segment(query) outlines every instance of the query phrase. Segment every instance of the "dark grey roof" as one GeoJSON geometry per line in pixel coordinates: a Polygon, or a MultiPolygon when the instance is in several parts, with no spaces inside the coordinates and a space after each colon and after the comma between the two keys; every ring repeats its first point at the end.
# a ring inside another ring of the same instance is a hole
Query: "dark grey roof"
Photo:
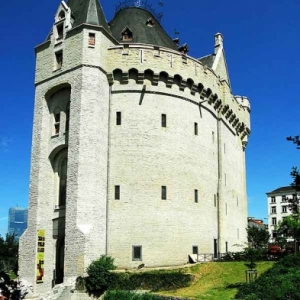
{"type": "Polygon", "coordinates": [[[127,7],[117,12],[113,19],[110,23],[110,29],[113,36],[116,40],[122,43],[121,39],[122,37],[121,33],[125,28],[129,28],[132,33],[132,41],[129,43],[142,43],[149,44],[166,47],[171,49],[178,50],[178,48],[160,24],[150,12],[142,8],[136,7],[127,7]],[[154,23],[153,27],[145,25],[149,18],[153,19],[154,23]]]}
{"type": "Polygon", "coordinates": [[[292,186],[283,186],[285,187],[281,187],[276,189],[272,191],[267,193],[267,194],[271,194],[288,193],[294,192],[297,190],[292,186]]]}
{"type": "Polygon", "coordinates": [[[69,0],[67,4],[71,9],[72,13],[73,16],[75,20],[74,21],[73,27],[75,27],[84,23],[92,25],[95,25],[102,26],[109,31],[109,28],[100,3],[99,4],[99,0],[69,0]]]}
{"type": "Polygon", "coordinates": [[[210,54],[212,55],[208,55],[198,59],[202,64],[210,68],[212,68],[214,62],[215,56],[215,54],[210,54]]]}

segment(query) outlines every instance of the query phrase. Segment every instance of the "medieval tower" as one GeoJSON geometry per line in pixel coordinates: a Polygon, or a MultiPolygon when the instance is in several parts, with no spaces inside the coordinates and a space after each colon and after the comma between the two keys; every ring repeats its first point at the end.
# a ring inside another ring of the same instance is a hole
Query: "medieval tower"
{"type": "Polygon", "coordinates": [[[33,284],[35,293],[40,293],[50,289],[54,285],[83,275],[90,262],[104,254],[112,256],[118,268],[134,268],[143,263],[146,267],[185,264],[191,255],[206,253],[215,254],[238,250],[234,245],[246,242],[247,208],[245,169],[245,149],[250,131],[250,105],[247,97],[233,96],[225,59],[222,34],[215,34],[213,53],[199,59],[188,56],[188,44],[180,45],[178,39],[172,40],[161,26],[159,19],[145,4],[131,6],[127,0],[119,6],[112,21],[107,23],[98,0],[69,0],[60,4],[57,10],[52,30],[46,41],[36,47],[35,101],[31,165],[28,228],[20,240],[20,276],[33,284]]]}

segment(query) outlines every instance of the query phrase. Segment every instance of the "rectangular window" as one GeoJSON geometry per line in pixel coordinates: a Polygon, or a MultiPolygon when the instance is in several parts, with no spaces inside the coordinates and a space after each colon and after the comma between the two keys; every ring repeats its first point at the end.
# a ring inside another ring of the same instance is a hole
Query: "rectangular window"
{"type": "Polygon", "coordinates": [[[194,199],[195,203],[198,203],[198,191],[196,188],[194,191],[194,199]]]}
{"type": "Polygon", "coordinates": [[[282,213],[287,213],[287,206],[282,206],[282,213]]]}
{"type": "Polygon", "coordinates": [[[89,37],[88,44],[90,46],[95,46],[95,33],[89,33],[89,37]]]}
{"type": "Polygon", "coordinates": [[[161,125],[162,127],[166,127],[167,121],[167,119],[166,114],[162,114],[161,117],[161,125]]]}
{"type": "Polygon", "coordinates": [[[277,221],[276,217],[273,217],[272,220],[272,225],[277,225],[277,221]]]}
{"type": "Polygon", "coordinates": [[[237,229],[237,237],[239,240],[239,229],[237,229]]]}
{"type": "Polygon", "coordinates": [[[226,187],[227,181],[227,177],[225,172],[224,177],[224,181],[226,187]]]}
{"type": "Polygon", "coordinates": [[[132,246],[132,260],[135,261],[141,261],[142,259],[142,246],[132,246]]]}
{"type": "Polygon", "coordinates": [[[275,196],[272,196],[271,199],[271,203],[276,203],[275,196]]]}
{"type": "Polygon", "coordinates": [[[192,249],[192,253],[198,255],[198,246],[193,246],[192,249]]]}
{"type": "Polygon", "coordinates": [[[115,200],[120,200],[120,187],[121,186],[117,185],[115,187],[115,200]]]}
{"type": "Polygon", "coordinates": [[[228,242],[226,240],[225,245],[225,250],[227,254],[228,252],[228,242]]]}
{"type": "Polygon", "coordinates": [[[194,134],[197,135],[198,135],[198,123],[195,122],[194,125],[194,134]]]}
{"type": "Polygon", "coordinates": [[[277,236],[277,232],[276,231],[272,231],[272,238],[276,238],[277,236]]]}
{"type": "Polygon", "coordinates": [[[286,202],[287,198],[286,199],[286,195],[283,195],[282,198],[282,202],[286,202]]]}
{"type": "Polygon", "coordinates": [[[56,26],[57,30],[57,40],[59,40],[63,39],[64,29],[64,23],[62,23],[56,26]]]}
{"type": "Polygon", "coordinates": [[[166,186],[162,186],[161,189],[161,198],[162,200],[166,200],[167,198],[167,187],[166,186]]]}
{"type": "Polygon", "coordinates": [[[60,51],[55,53],[56,63],[56,70],[62,69],[61,68],[63,64],[63,53],[64,52],[60,51]]]}
{"type": "Polygon", "coordinates": [[[272,206],[271,209],[271,213],[276,213],[276,206],[272,206]]]}
{"type": "Polygon", "coordinates": [[[116,112],[116,125],[121,125],[121,112],[116,112]]]}
{"type": "Polygon", "coordinates": [[[60,128],[60,112],[56,113],[54,113],[54,134],[57,135],[59,134],[60,128]]]}
{"type": "Polygon", "coordinates": [[[224,155],[226,152],[226,144],[224,142],[224,155]]]}
{"type": "Polygon", "coordinates": [[[217,197],[215,193],[214,195],[214,207],[218,206],[217,205],[217,197]]]}

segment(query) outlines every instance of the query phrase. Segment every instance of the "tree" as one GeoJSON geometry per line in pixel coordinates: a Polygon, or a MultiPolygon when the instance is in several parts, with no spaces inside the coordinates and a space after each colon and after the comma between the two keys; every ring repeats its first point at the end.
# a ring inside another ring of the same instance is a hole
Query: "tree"
{"type": "MultiPolygon", "coordinates": [[[[300,175],[299,171],[297,167],[292,167],[291,176],[294,179],[291,185],[295,190],[295,195],[290,199],[288,199],[288,207],[291,213],[291,215],[287,217],[278,224],[277,231],[277,241],[283,238],[287,239],[292,237],[294,240],[294,250],[299,251],[297,244],[300,240],[300,218],[299,203],[300,197],[299,199],[298,193],[300,190],[300,175]]],[[[300,136],[296,136],[292,137],[287,137],[287,140],[292,142],[296,145],[297,149],[300,149],[300,136]]]]}
{"type": "Polygon", "coordinates": [[[18,262],[18,243],[15,238],[15,234],[6,234],[5,240],[0,234],[0,271],[8,272],[13,271],[16,273],[18,268],[17,264],[18,262]]]}
{"type": "Polygon", "coordinates": [[[247,232],[248,242],[251,243],[252,247],[256,249],[260,249],[266,247],[268,244],[269,238],[270,236],[267,230],[264,228],[256,226],[248,226],[246,229],[247,232]]]}

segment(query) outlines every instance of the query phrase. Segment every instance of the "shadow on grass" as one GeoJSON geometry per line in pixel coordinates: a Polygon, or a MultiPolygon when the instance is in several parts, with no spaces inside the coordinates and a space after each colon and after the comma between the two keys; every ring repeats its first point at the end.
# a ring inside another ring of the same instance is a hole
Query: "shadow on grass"
{"type": "Polygon", "coordinates": [[[225,287],[225,289],[237,289],[244,285],[246,283],[240,282],[236,282],[238,283],[227,284],[225,287]]]}

